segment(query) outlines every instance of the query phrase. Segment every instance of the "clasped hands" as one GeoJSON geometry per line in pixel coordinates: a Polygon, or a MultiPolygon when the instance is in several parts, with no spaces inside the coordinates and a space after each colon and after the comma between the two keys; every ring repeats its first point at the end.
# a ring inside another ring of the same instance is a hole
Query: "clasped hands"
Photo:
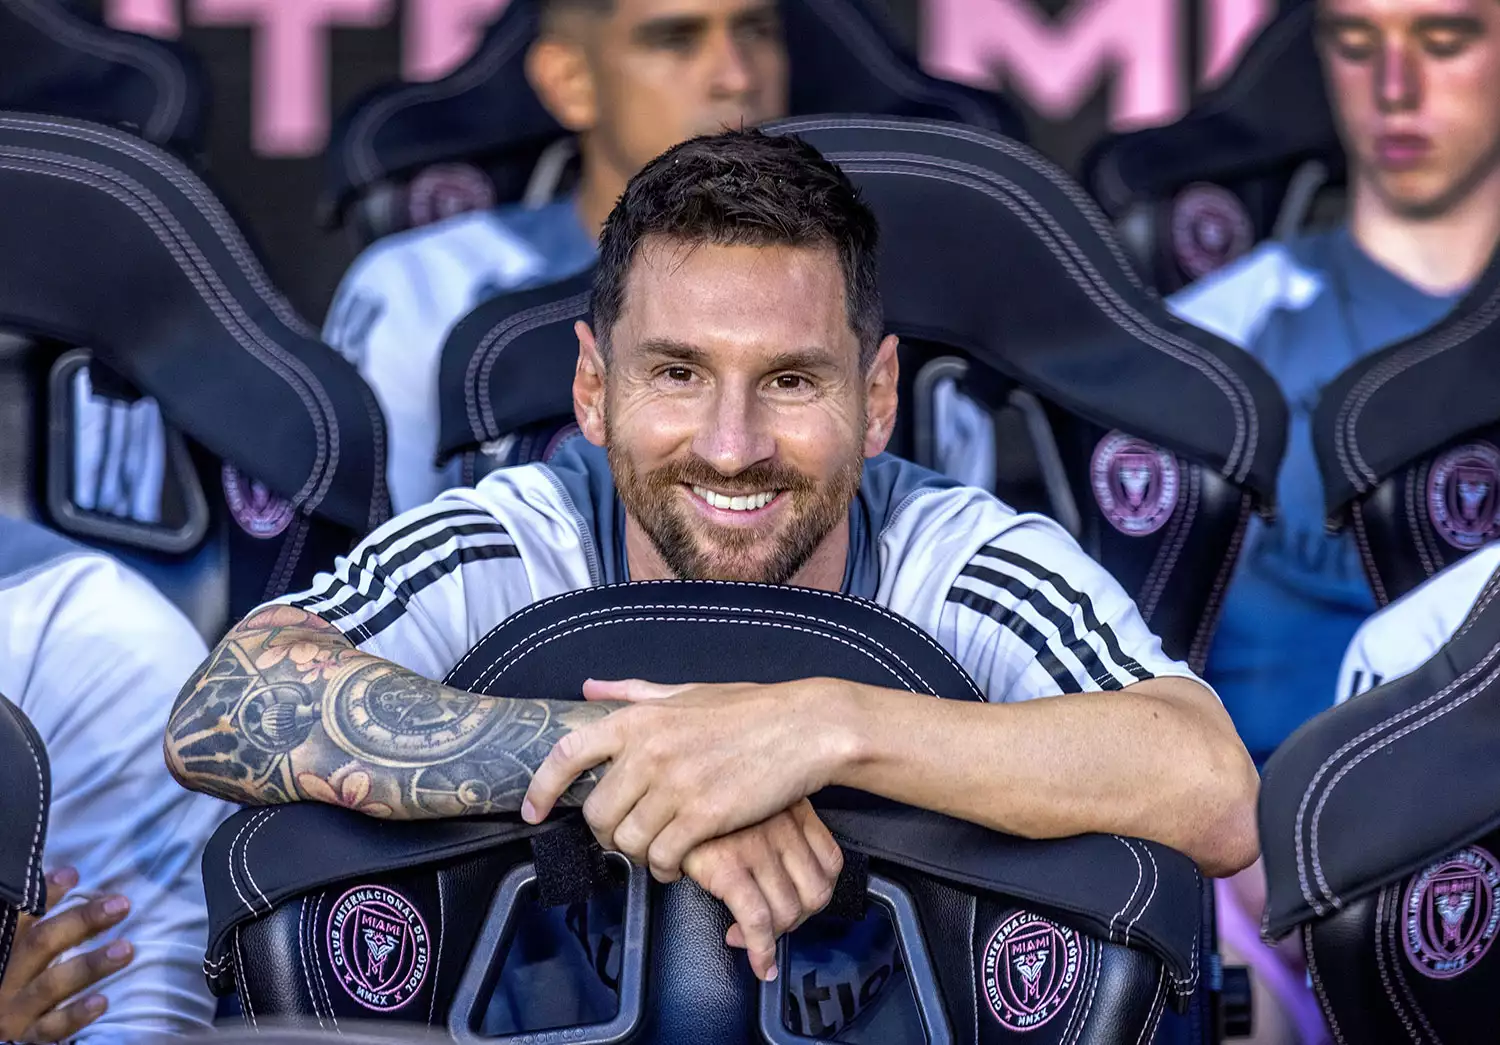
{"type": "Polygon", "coordinates": [[[734,920],[725,937],[728,946],[746,949],[754,973],[765,982],[776,979],[775,942],[828,904],[842,866],[842,852],[806,798],[827,785],[840,752],[838,731],[823,721],[841,682],[817,679],[774,685],[749,684],[662,686],[636,680],[585,683],[585,699],[629,705],[562,738],[537,770],[522,807],[523,819],[542,822],[579,774],[608,762],[608,768],[582,807],[583,815],[601,845],[649,868],[656,880],[670,883],[685,874],[727,905],[734,920]]]}

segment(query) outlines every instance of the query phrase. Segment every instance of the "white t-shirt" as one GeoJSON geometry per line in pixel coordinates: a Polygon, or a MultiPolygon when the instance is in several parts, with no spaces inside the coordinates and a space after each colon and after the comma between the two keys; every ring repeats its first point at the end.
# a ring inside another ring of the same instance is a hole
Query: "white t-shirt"
{"type": "Polygon", "coordinates": [[[1411,672],[1433,657],[1452,637],[1468,615],[1485,585],[1500,566],[1500,544],[1491,544],[1477,550],[1437,574],[1365,621],[1348,647],[1341,666],[1335,700],[1339,703],[1411,672]]]}
{"type": "Polygon", "coordinates": [[[51,767],[52,795],[44,857],[47,870],[72,865],[80,875],[72,897],[118,893],[130,899],[133,908],[122,924],[86,945],[91,950],[117,938],[131,941],[136,957],[126,969],[95,988],[109,999],[108,1012],[74,1039],[86,1045],[157,1041],[161,1032],[181,1033],[210,1025],[215,1004],[201,973],[208,922],[201,875],[201,854],[210,835],[234,807],[183,789],[168,774],[161,741],[174,698],[208,653],[194,627],[142,578],[102,553],[77,546],[31,524],[0,518],[0,691],[29,717],[45,744],[51,767]]]}

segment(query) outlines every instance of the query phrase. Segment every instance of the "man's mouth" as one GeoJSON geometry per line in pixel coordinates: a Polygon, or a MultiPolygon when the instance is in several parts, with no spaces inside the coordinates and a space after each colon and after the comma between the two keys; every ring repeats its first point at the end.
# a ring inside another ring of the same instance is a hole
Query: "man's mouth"
{"type": "Polygon", "coordinates": [[[746,494],[725,495],[696,484],[690,487],[694,495],[709,506],[723,511],[746,512],[756,511],[766,507],[778,497],[780,491],[765,491],[746,494]]]}

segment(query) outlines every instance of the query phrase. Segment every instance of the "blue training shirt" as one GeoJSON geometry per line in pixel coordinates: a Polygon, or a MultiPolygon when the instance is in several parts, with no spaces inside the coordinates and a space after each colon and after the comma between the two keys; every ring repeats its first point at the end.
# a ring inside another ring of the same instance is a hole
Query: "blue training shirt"
{"type": "Polygon", "coordinates": [[[1290,421],[1288,448],[1278,481],[1279,518],[1272,526],[1253,519],[1207,663],[1207,680],[1217,689],[1258,766],[1303,722],[1330,706],[1341,657],[1361,622],[1377,608],[1350,534],[1327,534],[1322,489],[1311,433],[1312,416],[1324,387],[1357,360],[1434,325],[1454,306],[1458,296],[1434,296],[1414,286],[1368,257],[1345,227],[1285,244],[1269,244],[1175,296],[1169,303],[1177,314],[1244,347],[1271,372],[1289,403],[1290,421]]]}

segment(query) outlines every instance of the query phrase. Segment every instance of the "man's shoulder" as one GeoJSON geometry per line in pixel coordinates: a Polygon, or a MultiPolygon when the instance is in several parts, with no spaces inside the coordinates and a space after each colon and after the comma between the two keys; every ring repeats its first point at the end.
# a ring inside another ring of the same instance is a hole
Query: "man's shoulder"
{"type": "Polygon", "coordinates": [[[1487,582],[1500,568],[1500,544],[1491,544],[1474,552],[1440,572],[1365,620],[1356,632],[1345,659],[1345,685],[1341,685],[1338,699],[1347,699],[1351,686],[1361,690],[1369,685],[1355,685],[1356,681],[1370,682],[1374,677],[1386,682],[1411,672],[1435,655],[1452,638],[1470,612],[1487,582]],[[1351,679],[1354,671],[1364,672],[1364,680],[1351,679]]]}
{"type": "Polygon", "coordinates": [[[1227,266],[1169,297],[1166,304],[1177,316],[1242,347],[1249,347],[1271,314],[1280,309],[1303,309],[1314,303],[1324,287],[1324,279],[1311,260],[1325,236],[1321,234],[1286,243],[1269,240],[1227,266]]]}

